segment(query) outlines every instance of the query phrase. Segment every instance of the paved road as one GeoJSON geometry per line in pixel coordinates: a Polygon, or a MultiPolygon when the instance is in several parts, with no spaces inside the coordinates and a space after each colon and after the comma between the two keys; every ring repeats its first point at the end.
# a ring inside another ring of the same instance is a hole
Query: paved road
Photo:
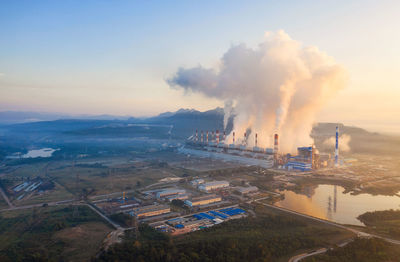
{"type": "Polygon", "coordinates": [[[112,193],[99,195],[89,196],[89,199],[92,199],[103,198],[103,199],[99,199],[101,200],[105,200],[104,199],[104,197],[108,198],[108,197],[116,195],[120,195],[122,197],[123,192],[127,193],[125,194],[135,192],[135,190],[126,190],[128,191],[114,192],[112,193]]]}
{"type": "Polygon", "coordinates": [[[0,192],[4,199],[6,201],[10,208],[13,208],[14,206],[9,200],[9,199],[6,194],[3,190],[1,186],[0,188],[0,192]]]}
{"type": "Polygon", "coordinates": [[[325,248],[320,248],[322,249],[319,249],[315,251],[310,253],[306,253],[300,254],[289,259],[289,262],[297,262],[307,257],[320,254],[324,253],[329,249],[325,248]]]}
{"type": "Polygon", "coordinates": [[[115,229],[119,230],[124,229],[121,226],[115,223],[110,219],[98,210],[95,208],[90,204],[85,204],[94,211],[105,220],[112,225],[115,229]]]}

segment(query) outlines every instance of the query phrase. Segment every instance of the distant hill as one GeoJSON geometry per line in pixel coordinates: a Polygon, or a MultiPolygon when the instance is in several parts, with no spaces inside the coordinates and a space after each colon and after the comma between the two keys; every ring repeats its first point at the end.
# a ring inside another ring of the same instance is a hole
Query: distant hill
{"type": "MultiPolygon", "coordinates": [[[[4,126],[0,130],[0,138],[12,137],[24,141],[54,141],[75,138],[135,138],[172,139],[181,140],[191,136],[196,129],[200,132],[202,131],[223,130],[223,123],[224,113],[222,108],[218,108],[202,112],[192,109],[181,109],[175,112],[166,112],[153,117],[145,118],[130,118],[126,117],[122,119],[115,118],[106,115],[99,117],[104,119],[65,119],[22,123],[4,126]]],[[[361,128],[350,126],[345,126],[341,124],[339,126],[341,135],[345,134],[351,137],[349,143],[352,153],[389,154],[400,154],[400,137],[391,136],[369,132],[361,128]]],[[[314,139],[316,145],[321,151],[333,149],[324,145],[324,141],[335,135],[335,131],[336,123],[317,123],[313,129],[311,135],[314,139]]],[[[233,118],[231,118],[226,131],[229,133],[232,128],[233,118]]],[[[53,115],[45,117],[57,117],[53,115]]]]}
{"type": "Polygon", "coordinates": [[[49,113],[22,111],[2,111],[0,114],[0,125],[8,125],[12,124],[25,123],[47,121],[51,121],[63,119],[83,119],[104,120],[126,120],[133,117],[127,116],[117,116],[104,114],[102,115],[74,115],[76,116],[65,114],[49,113]]]}

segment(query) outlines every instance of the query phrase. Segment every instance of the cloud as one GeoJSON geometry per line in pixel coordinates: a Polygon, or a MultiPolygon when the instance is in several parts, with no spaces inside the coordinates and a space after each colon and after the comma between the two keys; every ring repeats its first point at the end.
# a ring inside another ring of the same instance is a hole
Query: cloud
{"type": "MultiPolygon", "coordinates": [[[[234,129],[239,135],[250,129],[252,138],[258,132],[260,146],[268,146],[272,144],[271,138],[273,133],[278,132],[281,138],[280,144],[284,151],[293,152],[297,146],[309,144],[313,142],[309,136],[316,114],[327,101],[346,85],[347,79],[347,72],[330,57],[315,47],[305,47],[299,42],[292,39],[283,31],[265,33],[265,40],[255,48],[250,48],[243,44],[233,46],[221,57],[220,66],[217,70],[205,68],[201,66],[187,69],[181,67],[167,82],[171,87],[185,90],[186,94],[198,93],[224,101],[226,113],[230,115],[234,103],[234,129]]],[[[249,139],[250,143],[255,139],[249,139]]]]}

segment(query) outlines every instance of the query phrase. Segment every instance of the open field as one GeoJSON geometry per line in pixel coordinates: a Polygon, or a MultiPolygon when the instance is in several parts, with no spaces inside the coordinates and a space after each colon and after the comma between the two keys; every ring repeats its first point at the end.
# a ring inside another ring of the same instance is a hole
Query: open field
{"type": "Polygon", "coordinates": [[[9,207],[8,205],[2,196],[0,194],[0,209],[5,209],[9,207]]]}
{"type": "Polygon", "coordinates": [[[78,210],[79,214],[73,215],[74,206],[67,207],[55,207],[39,208],[28,210],[8,211],[1,214],[0,225],[0,261],[25,261],[34,259],[45,260],[50,259],[56,261],[62,260],[69,261],[88,261],[100,248],[103,240],[111,229],[100,217],[86,206],[79,206],[78,210]]]}

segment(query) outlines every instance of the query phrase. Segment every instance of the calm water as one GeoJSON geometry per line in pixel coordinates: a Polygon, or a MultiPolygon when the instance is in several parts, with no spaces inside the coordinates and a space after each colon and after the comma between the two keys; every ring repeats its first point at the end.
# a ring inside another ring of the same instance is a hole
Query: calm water
{"type": "Polygon", "coordinates": [[[381,195],[375,196],[367,194],[352,195],[348,193],[344,194],[344,188],[339,186],[327,185],[319,185],[315,187],[309,187],[299,194],[286,190],[282,192],[285,196],[285,199],[276,203],[276,205],[282,207],[302,213],[321,218],[345,224],[363,225],[357,218],[359,215],[369,211],[393,209],[400,209],[400,197],[394,196],[383,196],[381,195]]]}
{"type": "Polygon", "coordinates": [[[29,150],[27,153],[27,154],[22,155],[22,158],[28,158],[45,157],[51,157],[54,152],[59,149],[46,148],[42,148],[42,149],[33,150],[29,150]]]}

